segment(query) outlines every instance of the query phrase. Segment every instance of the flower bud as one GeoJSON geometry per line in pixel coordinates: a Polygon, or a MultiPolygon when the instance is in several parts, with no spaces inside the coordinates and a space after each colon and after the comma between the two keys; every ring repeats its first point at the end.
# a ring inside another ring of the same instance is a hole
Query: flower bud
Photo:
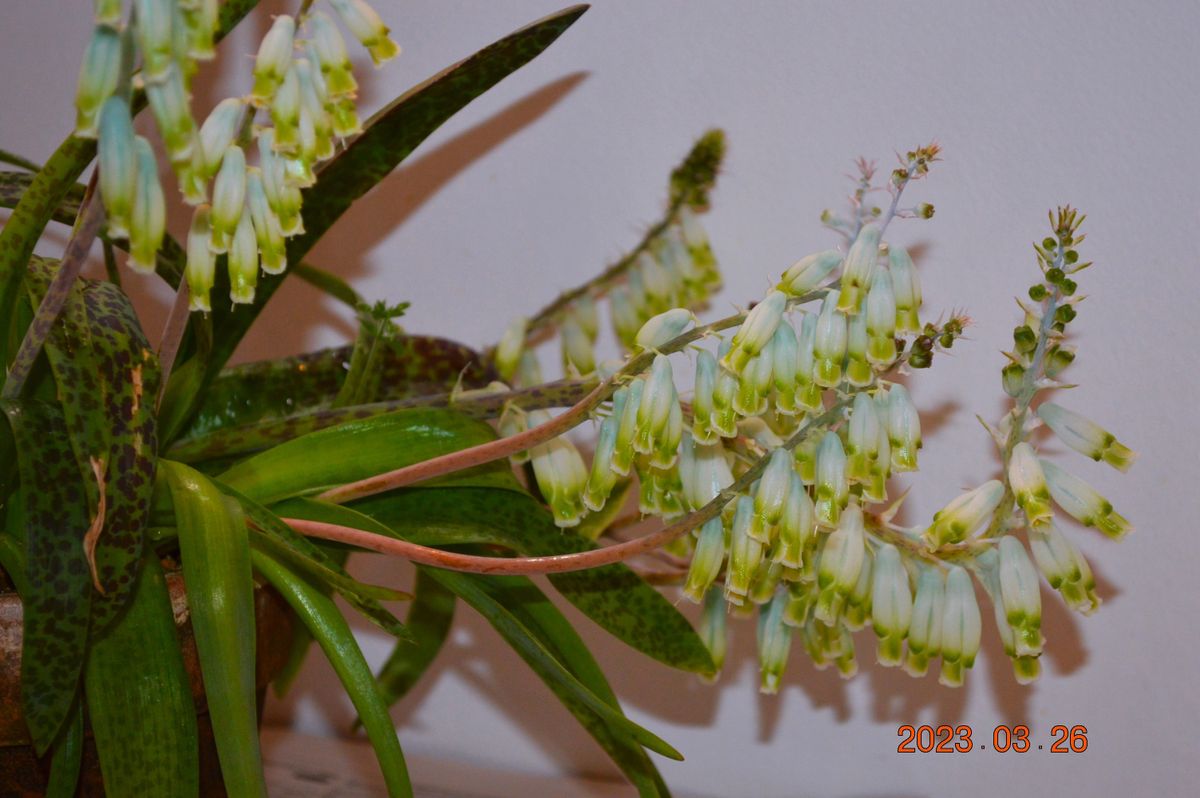
{"type": "Polygon", "coordinates": [[[920,418],[907,390],[902,384],[895,384],[889,391],[887,424],[893,469],[899,472],[917,470],[917,453],[922,445],[921,437],[920,418]]]}
{"type": "Polygon", "coordinates": [[[976,531],[997,508],[1004,495],[1004,485],[997,480],[990,480],[979,487],[959,496],[934,515],[932,523],[924,533],[923,537],[931,548],[961,542],[976,531]]]}
{"type": "Polygon", "coordinates": [[[156,256],[165,232],[166,220],[166,205],[158,175],[155,154],[149,142],[141,136],[134,136],[134,151],[137,164],[136,188],[130,223],[130,256],[128,262],[131,268],[143,274],[153,273],[156,265],[156,256]]]}
{"type": "Polygon", "coordinates": [[[909,255],[905,249],[897,246],[889,246],[889,263],[896,308],[895,330],[900,333],[921,333],[921,325],[919,320],[918,311],[922,303],[922,295],[918,274],[909,255]]]}
{"type": "Polygon", "coordinates": [[[254,300],[258,274],[259,263],[257,245],[249,211],[244,211],[241,215],[228,247],[227,265],[230,283],[230,298],[234,304],[250,304],[254,300]]]}
{"type": "Polygon", "coordinates": [[[1045,402],[1037,410],[1038,417],[1049,426],[1060,440],[1074,450],[1097,461],[1103,461],[1123,472],[1127,471],[1137,457],[1137,453],[1118,442],[1114,436],[1106,430],[1085,417],[1051,402],[1045,402]]]}
{"type": "Polygon", "coordinates": [[[636,345],[639,349],[657,351],[657,348],[679,336],[695,321],[695,315],[690,311],[683,308],[675,308],[659,314],[649,319],[637,332],[635,338],[636,345]]]}
{"type": "Polygon", "coordinates": [[[798,474],[793,469],[789,475],[790,483],[787,493],[787,499],[778,523],[777,546],[774,553],[774,560],[787,568],[798,569],[804,565],[804,552],[815,532],[816,522],[814,505],[798,474]]]}
{"type": "Polygon", "coordinates": [[[815,508],[817,520],[822,526],[838,526],[840,514],[848,499],[847,460],[841,439],[835,432],[829,431],[821,439],[816,456],[815,479],[815,508]]]}
{"type": "Polygon", "coordinates": [[[824,299],[815,326],[813,344],[814,362],[814,380],[817,385],[823,387],[836,387],[841,380],[843,363],[846,357],[848,330],[848,321],[845,315],[837,311],[840,295],[838,291],[832,289],[824,299]]]}
{"type": "Polygon", "coordinates": [[[877,260],[880,240],[880,229],[875,223],[869,223],[862,226],[855,241],[847,254],[841,280],[837,309],[847,315],[854,315],[859,312],[863,299],[870,284],[877,260]]]}
{"type": "Polygon", "coordinates": [[[719,367],[713,355],[706,350],[701,350],[697,356],[692,406],[693,420],[692,434],[698,443],[710,444],[720,439],[713,425],[714,399],[719,367]]]}
{"type": "Polygon", "coordinates": [[[908,633],[912,615],[912,597],[907,576],[897,548],[890,544],[883,544],[876,553],[873,570],[872,609],[873,628],[879,639],[877,658],[881,665],[894,666],[901,664],[903,642],[908,633]]]}
{"type": "Polygon", "coordinates": [[[776,286],[778,290],[797,297],[805,295],[812,291],[826,281],[842,262],[842,256],[835,249],[823,252],[811,254],[798,261],[783,273],[780,283],[776,286]]]}
{"type": "Polygon", "coordinates": [[[106,25],[97,25],[88,44],[79,73],[75,100],[76,110],[75,136],[82,138],[97,138],[97,120],[99,111],[104,102],[116,89],[121,69],[121,37],[117,31],[106,25]]]}
{"type": "MultiPolygon", "coordinates": [[[[963,679],[963,671],[972,667],[980,646],[981,636],[981,616],[973,585],[969,575],[962,567],[951,565],[946,580],[946,592],[941,627],[941,644],[942,666],[938,681],[945,686],[961,686],[963,679]]],[[[912,645],[912,636],[910,631],[910,649],[912,645]]]]}
{"type": "Polygon", "coordinates": [[[174,14],[174,3],[169,0],[136,0],[136,28],[139,46],[142,56],[142,75],[148,85],[163,79],[174,62],[174,43],[172,26],[174,14]]]}
{"type": "MultiPolygon", "coordinates": [[[[617,393],[626,392],[622,411],[619,416],[618,432],[614,445],[611,468],[620,476],[628,476],[635,454],[633,446],[638,427],[637,418],[645,387],[645,379],[637,378],[626,388],[619,389],[617,393]]],[[[614,394],[614,402],[618,401],[614,394]]]]}
{"type": "Polygon", "coordinates": [[[1025,513],[1030,525],[1035,526],[1051,519],[1050,495],[1047,489],[1045,478],[1032,446],[1026,442],[1020,442],[1013,448],[1007,471],[1010,483],[1018,504],[1025,513]]]}
{"type": "Polygon", "coordinates": [[[1042,637],[1040,632],[1041,604],[1037,573],[1024,547],[1015,536],[1005,535],[999,541],[999,574],[1000,596],[1008,623],[1013,628],[1015,648],[1018,656],[1035,656],[1041,653],[1042,637]]]}
{"type": "Polygon", "coordinates": [[[731,534],[729,563],[726,572],[725,595],[730,604],[742,605],[748,594],[752,578],[763,556],[763,544],[749,535],[754,513],[754,500],[744,494],[737,499],[731,534]]]}
{"type": "Polygon", "coordinates": [[[847,461],[847,478],[853,482],[866,483],[870,482],[878,453],[880,430],[880,424],[874,401],[864,392],[858,392],[855,397],[849,420],[846,445],[847,461]]]}
{"type": "Polygon", "coordinates": [[[919,573],[916,593],[913,602],[908,633],[908,652],[903,665],[905,671],[916,678],[927,673],[929,661],[941,652],[943,637],[943,626],[946,603],[945,583],[941,572],[937,567],[921,566],[919,573]]]}
{"type": "Polygon", "coordinates": [[[769,347],[772,353],[772,372],[775,391],[775,407],[778,412],[785,415],[793,415],[800,411],[797,405],[797,372],[799,360],[799,344],[795,331],[790,322],[785,319],[779,326],[769,347]]]}
{"type": "Polygon", "coordinates": [[[290,15],[281,15],[274,18],[272,26],[261,42],[257,53],[253,72],[254,82],[250,97],[253,104],[263,107],[271,103],[277,89],[284,80],[292,64],[295,29],[295,21],[290,15]]]}
{"type": "Polygon", "coordinates": [[[847,361],[845,366],[846,380],[853,386],[861,388],[870,385],[874,378],[874,372],[867,358],[867,351],[869,343],[866,313],[860,313],[848,319],[847,332],[847,361]]]}
{"type": "Polygon", "coordinates": [[[586,334],[573,317],[567,316],[559,328],[562,360],[564,372],[569,375],[586,376],[594,373],[596,368],[594,353],[591,342],[586,334]]]}
{"type": "Polygon", "coordinates": [[[1091,569],[1081,552],[1052,521],[1029,530],[1030,546],[1035,562],[1050,586],[1060,592],[1068,606],[1088,616],[1099,607],[1100,600],[1094,592],[1095,584],[1091,569]]]}
{"type": "Polygon", "coordinates": [[[389,37],[389,29],[382,21],[374,9],[363,0],[329,0],[343,22],[351,32],[369,52],[376,67],[400,54],[400,48],[389,37]]]}
{"type": "Polygon", "coordinates": [[[771,291],[765,298],[749,311],[746,318],[733,337],[729,353],[722,359],[721,364],[734,373],[740,375],[750,359],[761,352],[772,338],[783,317],[787,304],[787,296],[779,291],[771,291]]]}
{"type": "MultiPolygon", "coordinates": [[[[582,496],[588,480],[588,472],[579,453],[572,443],[562,435],[531,449],[530,460],[539,489],[548,501],[556,525],[560,527],[572,527],[578,524],[584,512],[582,496]]],[[[529,413],[529,425],[534,426],[544,423],[550,419],[549,413],[540,410],[529,413]]]]}
{"type": "Polygon", "coordinates": [[[185,276],[189,290],[189,310],[211,312],[210,297],[215,275],[215,266],[216,254],[210,249],[211,231],[209,218],[210,208],[206,203],[195,207],[186,243],[186,256],[185,276]]]}
{"type": "Polygon", "coordinates": [[[190,164],[196,137],[196,126],[190,110],[190,98],[183,81],[183,76],[177,67],[172,66],[163,75],[160,81],[146,84],[146,94],[167,154],[171,163],[177,168],[190,164]]]}
{"type": "Polygon", "coordinates": [[[230,246],[229,242],[241,219],[245,200],[246,182],[246,166],[244,152],[235,144],[227,149],[214,183],[211,216],[211,223],[213,232],[212,245],[215,252],[220,253],[226,252],[230,246]]]}
{"type": "Polygon", "coordinates": [[[524,348],[528,320],[524,317],[518,317],[513,320],[506,329],[497,346],[494,361],[498,372],[502,380],[510,381],[515,373],[524,348]]]}
{"type": "Polygon", "coordinates": [[[866,299],[866,327],[869,340],[867,351],[867,359],[876,366],[885,366],[891,364],[897,357],[895,338],[895,325],[897,313],[892,277],[888,269],[877,269],[866,299]]]}
{"type": "Polygon", "coordinates": [[[757,629],[758,655],[760,670],[760,692],[767,694],[776,694],[787,663],[791,642],[791,627],[784,622],[783,615],[789,596],[784,592],[777,592],[771,602],[759,611],[757,629]]]}
{"type": "Polygon", "coordinates": [[[821,553],[818,568],[818,586],[820,590],[815,609],[815,618],[830,626],[837,624],[846,597],[856,585],[865,555],[865,533],[862,512],[857,503],[850,503],[842,514],[837,528],[826,537],[821,553]]]}
{"type": "Polygon", "coordinates": [[[137,185],[137,161],[134,144],[134,135],[128,106],[123,98],[114,95],[105,100],[100,113],[98,145],[99,185],[106,212],[109,235],[113,238],[129,238],[129,229],[137,185]]]}
{"type": "Polygon", "coordinates": [[[271,210],[265,194],[260,170],[252,167],[247,170],[246,191],[246,205],[252,220],[257,244],[261,257],[263,271],[268,274],[277,275],[285,272],[287,264],[285,242],[277,218],[271,210]]]}
{"type": "Polygon", "coordinates": [[[727,629],[727,618],[728,606],[719,589],[709,589],[704,598],[703,608],[697,630],[698,634],[708,650],[717,672],[721,671],[727,651],[728,640],[727,629]]]}
{"type": "Polygon", "coordinates": [[[1114,511],[1113,506],[1106,499],[1087,483],[1049,461],[1040,460],[1049,491],[1055,502],[1066,512],[1085,526],[1094,527],[1112,539],[1120,539],[1133,529],[1126,519],[1114,511]]]}
{"type": "Polygon", "coordinates": [[[683,590],[684,596],[695,603],[700,603],[718,574],[724,559],[726,543],[725,532],[720,516],[707,520],[700,529],[683,590]]]}

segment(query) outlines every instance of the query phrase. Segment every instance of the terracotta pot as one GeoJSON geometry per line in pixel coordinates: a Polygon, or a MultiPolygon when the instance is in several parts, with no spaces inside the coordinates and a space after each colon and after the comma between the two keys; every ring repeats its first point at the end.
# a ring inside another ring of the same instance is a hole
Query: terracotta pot
{"type": "MultiPolygon", "coordinates": [[[[0,590],[0,796],[15,798],[43,795],[49,770],[49,757],[38,759],[34,754],[21,711],[19,678],[22,638],[22,604],[15,592],[0,590]]],[[[168,572],[167,581],[185,665],[196,704],[200,747],[200,796],[225,796],[216,750],[206,704],[182,576],[177,572],[168,572]]],[[[255,592],[257,641],[256,646],[258,701],[260,717],[267,684],[279,673],[287,661],[292,633],[293,615],[281,597],[270,587],[257,585],[255,592]]],[[[85,745],[78,795],[93,798],[105,795],[94,743],[88,729],[85,745]]]]}

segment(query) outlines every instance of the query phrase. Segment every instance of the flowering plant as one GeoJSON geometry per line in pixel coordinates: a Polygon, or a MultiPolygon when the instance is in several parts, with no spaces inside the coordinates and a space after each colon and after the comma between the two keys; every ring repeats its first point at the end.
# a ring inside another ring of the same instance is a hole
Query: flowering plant
{"type": "Polygon", "coordinates": [[[856,631],[872,627],[878,662],[924,676],[937,659],[940,682],[960,686],[981,645],[981,586],[1019,681],[1036,678],[1042,646],[1039,574],[1077,611],[1098,607],[1089,565],[1058,520],[1063,514],[1118,539],[1131,527],[1094,489],[1038,453],[1032,433],[1042,424],[1072,449],[1125,471],[1136,456],[1103,428],[1045,397],[1075,356],[1065,334],[1076,313],[1082,216],[1067,207],[1054,212],[1001,381],[1012,408],[987,429],[1000,451],[1001,473],[916,526],[902,525],[890,476],[917,469],[922,423],[904,383],[961,339],[969,321],[960,314],[923,322],[920,273],[907,251],[887,238],[894,221],[932,217],[932,204],[904,204],[905,192],[940,160],[936,143],[910,150],[881,182],[873,164],[862,160],[848,214],[821,217],[845,245],[801,258],[747,311],[703,324],[698,317],[722,279],[702,222],[725,148],[720,131],[705,133],[670,176],[666,209],[631,251],[596,277],[513,324],[488,352],[403,332],[395,322],[406,305],[368,304],[345,282],[303,260],[323,232],[449,116],[543,50],[587,9],[569,8],[520,30],[422,84],[361,124],[355,104],[357,85],[339,23],[381,64],[400,53],[379,15],[363,0],[308,0],[273,21],[256,54],[250,93],[221,100],[198,125],[188,90],[197,68],[255,0],[98,0],[78,86],[76,128],[43,167],[4,153],[3,198],[13,210],[0,235],[0,351],[9,367],[3,390],[0,562],[25,604],[21,691],[25,721],[36,751],[51,754],[50,784],[73,792],[82,746],[85,703],[109,794],[195,794],[197,729],[163,581],[164,562],[180,562],[224,781],[230,794],[265,794],[256,727],[254,580],[270,583],[302,622],[282,685],[315,639],[338,673],[377,754],[391,795],[412,792],[388,706],[411,688],[441,647],[459,599],[481,613],[609,754],[642,795],[667,794],[647,750],[679,758],[672,746],[628,719],[578,634],[528,576],[538,574],[601,627],[650,658],[711,678],[722,668],[729,615],[756,617],[762,690],[777,690],[795,634],[816,666],[856,672],[856,631]],[[356,309],[361,327],[352,347],[227,368],[230,353],[287,274],[309,281],[356,309]],[[155,351],[121,287],[118,250],[132,269],[161,276],[178,298],[155,351]],[[351,549],[394,554],[419,564],[411,593],[360,582],[344,570],[351,549]],[[146,106],[192,222],[182,245],[166,233],[167,200],[154,142],[134,132],[134,117],[146,106]],[[335,593],[399,641],[381,671],[373,675],[331,596],[335,593]],[[31,255],[50,221],[74,226],[60,260],[31,255]],[[600,303],[607,302],[622,358],[597,362],[600,303]],[[703,607],[697,630],[649,582],[672,584],[703,607]],[[564,377],[545,382],[534,346],[557,336],[564,377]],[[591,419],[599,425],[590,465],[565,433],[591,419]],[[89,247],[101,241],[109,279],[79,277],[89,247]],[[621,540],[625,528],[646,518],[662,521],[653,533],[621,540]],[[411,600],[403,623],[381,602],[411,600]],[[93,160],[98,164],[86,187],[76,182],[93,160]],[[655,567],[625,563],[653,553],[655,567]]]}

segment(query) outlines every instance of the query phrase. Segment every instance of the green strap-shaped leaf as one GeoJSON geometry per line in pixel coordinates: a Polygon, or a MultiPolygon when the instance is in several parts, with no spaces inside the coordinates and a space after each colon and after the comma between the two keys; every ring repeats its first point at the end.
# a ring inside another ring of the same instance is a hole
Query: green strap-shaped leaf
{"type": "MultiPolygon", "coordinates": [[[[89,716],[101,765],[106,795],[113,798],[154,796],[188,798],[199,793],[198,735],[195,707],[178,640],[173,611],[161,564],[152,552],[145,557],[132,598],[122,616],[93,642],[88,658],[85,680],[89,716]]],[[[206,672],[205,683],[211,696],[216,687],[206,672]]]]}
{"type": "Polygon", "coordinates": [[[25,542],[24,619],[21,676],[22,707],[33,743],[39,754],[48,749],[66,720],[75,699],[86,650],[92,586],[82,542],[89,526],[84,490],[61,411],[56,405],[28,402],[22,405],[3,404],[15,442],[21,486],[18,494],[9,497],[10,513],[18,512],[24,519],[12,519],[23,527],[25,542]]]}
{"type": "MultiPolygon", "coordinates": [[[[527,556],[564,554],[594,548],[590,542],[570,532],[556,528],[549,513],[531,497],[517,492],[472,488],[457,488],[450,490],[402,490],[356,502],[354,507],[385,525],[401,537],[430,546],[479,542],[503,545],[527,556]]],[[[658,592],[622,564],[549,576],[550,581],[560,593],[603,628],[632,647],[672,667],[707,675],[715,671],[709,652],[686,618],[658,592]]]]}
{"type": "Polygon", "coordinates": [[[453,621],[456,600],[454,594],[429,577],[424,571],[418,570],[413,591],[414,597],[404,623],[414,640],[397,644],[377,675],[377,682],[386,702],[391,705],[403,698],[425,672],[443,646],[453,621]]]}
{"type": "MultiPolygon", "coordinates": [[[[520,601],[511,597],[501,601],[503,590],[490,584],[493,578],[427,568],[426,572],[434,579],[479,611],[505,640],[574,713],[590,712],[613,732],[671,759],[682,760],[682,755],[658,736],[636,724],[621,714],[620,709],[586,687],[574,673],[522,622],[508,605],[509,601],[519,605],[520,601]]],[[[514,577],[496,581],[496,585],[513,584],[514,577]]],[[[523,579],[532,591],[537,589],[523,579]]]]}
{"type": "Polygon", "coordinates": [[[53,745],[51,765],[46,787],[46,798],[72,798],[76,795],[79,776],[81,770],[84,741],[84,715],[81,701],[77,699],[67,724],[53,745]]]}
{"type": "MultiPolygon", "coordinates": [[[[239,365],[223,371],[212,383],[187,434],[191,439],[217,430],[267,420],[288,418],[307,410],[329,408],[344,383],[352,354],[352,346],[344,346],[291,357],[239,365]]],[[[496,377],[492,369],[481,366],[481,357],[468,347],[445,339],[423,336],[400,336],[382,356],[379,364],[382,388],[379,399],[392,400],[449,392],[461,376],[465,388],[482,387],[496,377]]]]}
{"type": "MultiPolygon", "coordinates": [[[[270,505],[289,497],[312,493],[408,465],[494,439],[495,433],[487,424],[447,409],[426,408],[401,411],[317,431],[286,442],[240,463],[221,474],[220,481],[261,504],[270,505]]],[[[519,490],[517,482],[505,462],[493,462],[432,481],[431,485],[478,485],[519,490]]]]}
{"type": "MultiPolygon", "coordinates": [[[[106,510],[94,551],[95,575],[102,592],[93,599],[94,626],[102,629],[123,605],[135,584],[153,487],[157,444],[154,405],[159,383],[159,365],[126,295],[112,283],[79,279],[72,287],[68,300],[44,347],[54,375],[70,439],[87,493],[86,505],[94,510],[102,505],[100,494],[103,489],[106,510]],[[103,484],[94,475],[99,469],[103,484]]],[[[39,303],[53,275],[53,262],[34,257],[26,280],[32,302],[39,303]]]]}
{"type": "Polygon", "coordinates": [[[287,564],[291,569],[301,571],[311,580],[329,591],[336,591],[362,614],[389,634],[401,640],[411,641],[411,636],[402,623],[378,602],[402,600],[412,597],[402,591],[362,583],[350,576],[341,564],[331,558],[319,547],[283,523],[277,515],[261,505],[225,487],[221,486],[240,503],[246,516],[254,526],[250,540],[252,546],[287,564]]]}
{"type": "MultiPolygon", "coordinates": [[[[35,176],[29,172],[0,171],[0,207],[11,209],[15,207],[32,184],[35,176]]],[[[60,203],[53,211],[51,219],[56,222],[67,225],[73,224],[86,190],[83,185],[76,183],[70,187],[60,203]]]]}
{"type": "Polygon", "coordinates": [[[336,672],[354,706],[371,742],[383,773],[389,796],[407,798],[413,794],[404,758],[388,710],[388,705],[377,688],[369,667],[342,614],[330,598],[278,561],[260,551],[253,551],[252,556],[255,569],[282,595],[320,646],[336,672]]]}
{"type": "Polygon", "coordinates": [[[161,464],[174,503],[183,572],[188,589],[189,607],[224,783],[231,796],[266,796],[258,736],[255,675],[255,624],[252,569],[246,527],[238,503],[224,496],[212,481],[185,465],[163,460],[161,464]]]}
{"type": "Polygon", "coordinates": [[[300,263],[291,268],[294,275],[346,305],[355,311],[365,301],[350,284],[338,275],[307,263],[300,263]]]}
{"type": "MultiPolygon", "coordinates": [[[[591,707],[595,700],[604,703],[619,715],[620,707],[600,669],[567,621],[528,580],[496,577],[479,577],[420,567],[417,579],[429,578],[434,584],[457,594],[457,590],[441,577],[477,580],[463,584],[483,591],[486,597],[494,584],[500,590],[516,585],[507,596],[494,596],[476,607],[491,621],[494,616],[497,628],[523,657],[532,657],[530,664],[629,777],[643,796],[667,795],[666,788],[635,737],[622,731],[623,723],[615,728],[591,707]],[[591,697],[578,696],[556,668],[566,670],[591,697]],[[498,602],[508,615],[493,613],[498,602]],[[525,629],[525,634],[513,626],[514,622],[525,629]],[[545,654],[559,664],[554,666],[546,659],[545,654]],[[529,647],[529,636],[534,638],[536,645],[529,647]]],[[[396,534],[382,523],[351,508],[307,499],[291,499],[274,508],[277,512],[290,516],[341,524],[385,535],[396,534]]],[[[399,669],[400,687],[409,684],[420,676],[421,660],[437,652],[430,647],[424,654],[415,653],[416,665],[399,669]]],[[[450,623],[447,619],[434,620],[436,638],[441,625],[450,623]]],[[[420,601],[420,580],[417,593],[420,601]]],[[[385,682],[380,689],[389,689],[385,682]]]]}
{"type": "MultiPolygon", "coordinates": [[[[544,594],[529,580],[517,577],[490,577],[476,580],[507,609],[592,692],[611,706],[619,710],[619,703],[599,665],[572,625],[544,594]]],[[[635,786],[641,796],[669,796],[668,788],[652,762],[640,745],[625,736],[617,734],[587,714],[573,711],[576,716],[635,786]]]]}
{"type": "MultiPolygon", "coordinates": [[[[287,258],[289,263],[300,263],[319,239],[356,200],[364,195],[416,149],[418,145],[460,109],[541,53],[587,10],[587,6],[577,4],[524,27],[413,88],[372,117],[364,127],[364,132],[318,173],[316,185],[304,191],[303,218],[306,233],[289,240],[287,258]]],[[[226,303],[218,303],[215,309],[217,340],[210,369],[213,373],[223,365],[284,276],[267,276],[260,279],[254,305],[230,309],[226,303]]]]}

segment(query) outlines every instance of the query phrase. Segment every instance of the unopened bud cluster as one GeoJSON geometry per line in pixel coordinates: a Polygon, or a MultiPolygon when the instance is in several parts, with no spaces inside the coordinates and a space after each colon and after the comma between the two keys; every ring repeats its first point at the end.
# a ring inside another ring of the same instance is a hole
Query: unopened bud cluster
{"type": "MultiPolygon", "coordinates": [[[[96,25],[81,68],[76,100],[76,136],[97,138],[101,193],[111,238],[128,238],[131,267],[153,272],[165,229],[165,203],[152,147],[133,133],[129,95],[132,88],[142,87],[185,202],[195,207],[186,245],[186,275],[193,310],[209,310],[217,257],[225,254],[233,303],[253,303],[259,270],[274,275],[286,270],[286,239],[303,231],[300,190],[315,183],[314,166],[334,156],[338,143],[360,131],[355,102],[357,87],[342,37],[335,21],[321,10],[309,11],[299,21],[288,15],[277,16],[254,57],[253,88],[248,96],[221,100],[200,126],[192,115],[190,85],[199,61],[212,58],[218,14],[218,0],[134,0],[131,26],[121,27],[121,3],[97,3],[96,25]],[[141,57],[141,69],[135,76],[127,72],[136,51],[141,57]],[[260,111],[269,118],[269,125],[252,124],[260,111]]],[[[336,15],[379,64],[400,52],[377,14],[364,0],[328,0],[336,15]]]]}

